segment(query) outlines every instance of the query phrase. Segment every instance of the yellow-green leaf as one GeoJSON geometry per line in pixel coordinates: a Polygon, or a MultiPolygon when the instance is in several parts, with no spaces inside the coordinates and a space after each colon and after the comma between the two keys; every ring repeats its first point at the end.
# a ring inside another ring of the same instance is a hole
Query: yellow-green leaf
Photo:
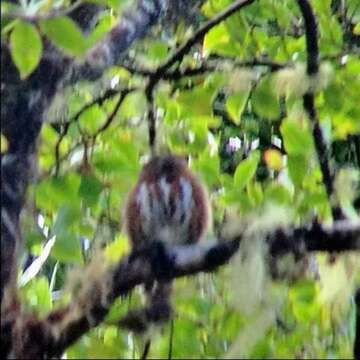
{"type": "Polygon", "coordinates": [[[240,122],[242,113],[243,113],[248,98],[249,92],[250,91],[240,91],[229,96],[226,102],[226,108],[230,116],[234,123],[238,125],[240,122]]]}
{"type": "Polygon", "coordinates": [[[1,136],[1,153],[6,152],[8,148],[8,142],[6,138],[2,133],[1,136]]]}
{"type": "Polygon", "coordinates": [[[360,23],[358,23],[358,25],[357,23],[353,29],[353,34],[356,35],[360,35],[360,23]]]}
{"type": "Polygon", "coordinates": [[[83,35],[81,31],[74,21],[67,17],[61,17],[43,21],[40,23],[41,29],[50,40],[58,47],[68,54],[74,56],[80,56],[84,54],[87,49],[87,41],[83,35]]]}
{"type": "Polygon", "coordinates": [[[234,176],[234,186],[239,190],[246,186],[246,185],[252,178],[255,175],[258,163],[259,163],[260,157],[260,152],[258,151],[254,151],[249,157],[241,162],[237,167],[234,176]]]}
{"type": "Polygon", "coordinates": [[[116,262],[129,251],[129,243],[128,238],[123,235],[119,235],[114,241],[106,246],[105,251],[105,257],[110,261],[108,262],[114,263],[116,262]]]}
{"type": "Polygon", "coordinates": [[[10,35],[11,56],[18,70],[19,70],[21,79],[23,79],[30,75],[37,67],[41,58],[42,52],[42,43],[41,38],[35,26],[29,23],[18,21],[10,35]]]}
{"type": "Polygon", "coordinates": [[[281,128],[281,132],[283,136],[285,148],[289,155],[301,155],[308,154],[312,151],[313,147],[313,140],[311,135],[308,129],[302,127],[296,122],[287,120],[282,123],[281,128]]]}
{"type": "Polygon", "coordinates": [[[275,120],[279,118],[280,114],[280,106],[278,98],[274,92],[272,84],[271,77],[267,76],[259,83],[254,91],[251,99],[254,110],[259,116],[269,120],[275,120]]]}

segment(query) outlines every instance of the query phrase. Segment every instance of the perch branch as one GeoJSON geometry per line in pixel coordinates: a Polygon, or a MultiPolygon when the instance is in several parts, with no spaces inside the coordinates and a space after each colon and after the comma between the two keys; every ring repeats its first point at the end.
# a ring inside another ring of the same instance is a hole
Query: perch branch
{"type": "MultiPolygon", "coordinates": [[[[9,325],[7,321],[2,322],[2,331],[5,341],[15,341],[12,347],[15,357],[20,357],[29,346],[33,350],[37,348],[36,357],[54,357],[61,356],[65,349],[76,341],[91,328],[95,327],[103,321],[113,302],[117,297],[126,295],[137,286],[158,279],[161,274],[169,273],[172,279],[184,276],[194,275],[200,272],[214,271],[220,266],[228,262],[237,251],[241,242],[242,236],[228,241],[214,242],[209,241],[198,244],[166,248],[166,255],[171,261],[171,269],[155,271],[153,265],[156,260],[154,256],[154,243],[145,249],[139,250],[124,258],[95,279],[87,279],[84,291],[80,289],[79,294],[69,306],[52,311],[44,320],[29,318],[27,322],[14,315],[12,328],[15,329],[15,336],[9,338],[6,330],[9,325]],[[41,343],[33,336],[39,337],[39,330],[41,334],[41,343]],[[33,335],[35,326],[37,335],[33,335]],[[20,337],[22,341],[16,341],[20,337]]],[[[296,253],[300,250],[311,251],[326,251],[330,252],[339,251],[360,250],[360,222],[351,222],[347,220],[336,221],[332,226],[321,225],[315,222],[309,226],[290,229],[277,229],[267,237],[270,254],[274,256],[280,256],[288,252],[296,253]]],[[[146,325],[146,321],[151,321],[153,309],[145,309],[130,313],[118,324],[129,328],[138,326],[140,330],[146,325]]],[[[157,262],[157,270],[160,262],[157,262]]]]}

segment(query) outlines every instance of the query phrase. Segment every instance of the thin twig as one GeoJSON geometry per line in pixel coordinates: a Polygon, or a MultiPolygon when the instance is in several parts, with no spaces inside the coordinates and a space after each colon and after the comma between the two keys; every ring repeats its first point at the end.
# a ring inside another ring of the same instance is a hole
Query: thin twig
{"type": "Polygon", "coordinates": [[[70,126],[70,123],[68,122],[66,123],[65,123],[61,133],[55,146],[55,177],[57,177],[59,173],[60,167],[60,147],[63,140],[67,134],[70,126]]]}
{"type": "Polygon", "coordinates": [[[147,115],[148,123],[148,135],[149,145],[152,157],[153,155],[154,157],[156,151],[155,147],[156,141],[156,119],[154,110],[153,95],[154,85],[155,87],[156,82],[154,82],[152,77],[151,77],[146,88],[145,93],[148,105],[148,111],[147,115]]]}
{"type": "MultiPolygon", "coordinates": [[[[60,158],[60,147],[63,140],[67,134],[71,124],[77,122],[80,116],[87,110],[94,105],[97,104],[101,105],[104,101],[113,97],[119,94],[125,94],[124,96],[135,89],[126,88],[122,90],[114,89],[109,89],[105,91],[102,95],[94,99],[90,102],[86,104],[80,109],[67,121],[61,124],[63,127],[62,131],[55,146],[55,176],[57,176],[59,172],[61,162],[64,158],[60,158]]],[[[106,122],[97,132],[99,133],[106,129],[110,124],[112,120],[111,114],[106,122]]]]}
{"type": "MultiPolygon", "coordinates": [[[[162,79],[167,70],[174,64],[179,61],[181,61],[185,54],[189,52],[193,45],[200,41],[207,32],[243,7],[249,5],[256,0],[237,0],[223,11],[218,14],[208,21],[194,33],[192,37],[182,45],[161,65],[149,76],[149,81],[145,91],[149,107],[148,114],[149,130],[149,145],[152,153],[154,154],[155,150],[156,134],[156,122],[153,103],[153,91],[158,82],[162,79]]],[[[146,73],[146,70],[141,72],[146,73]]]]}
{"type": "Polygon", "coordinates": [[[154,74],[154,70],[146,68],[143,68],[139,66],[137,66],[133,64],[129,64],[128,62],[125,62],[120,65],[120,66],[127,70],[127,71],[133,75],[146,76],[151,76],[154,74]]]}
{"type": "Polygon", "coordinates": [[[202,39],[207,32],[217,25],[242,8],[251,4],[256,0],[236,0],[229,6],[224,10],[205,23],[202,27],[198,29],[190,39],[182,45],[169,57],[165,63],[158,68],[157,72],[162,73],[169,68],[178,61],[181,61],[184,56],[192,47],[194,45],[202,39]]]}
{"type": "Polygon", "coordinates": [[[115,105],[113,110],[103,125],[99,127],[99,128],[93,136],[93,138],[96,138],[100,133],[104,131],[110,126],[118,111],[123,101],[129,93],[130,93],[136,89],[134,88],[127,88],[123,90],[122,90],[120,94],[120,97],[115,105]]]}
{"type": "Polygon", "coordinates": [[[103,94],[94,99],[90,102],[86,104],[73,115],[65,124],[70,124],[76,122],[79,118],[82,113],[91,107],[96,104],[101,105],[104,101],[113,97],[127,90],[128,89],[107,89],[103,94]]]}

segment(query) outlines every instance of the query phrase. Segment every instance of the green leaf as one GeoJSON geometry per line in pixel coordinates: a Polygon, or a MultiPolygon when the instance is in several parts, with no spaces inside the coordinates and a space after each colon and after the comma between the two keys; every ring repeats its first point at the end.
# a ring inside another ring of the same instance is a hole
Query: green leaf
{"type": "Polygon", "coordinates": [[[77,174],[68,172],[68,174],[62,177],[46,179],[36,186],[35,191],[35,196],[36,206],[44,210],[51,212],[55,211],[61,206],[66,203],[70,203],[74,204],[79,202],[78,191],[81,179],[77,174]]]}
{"type": "Polygon", "coordinates": [[[82,253],[81,250],[80,241],[80,237],[71,232],[66,232],[64,231],[56,237],[56,241],[53,247],[51,255],[57,260],[61,262],[68,263],[83,263],[82,253]]]}
{"type": "MultiPolygon", "coordinates": [[[[227,45],[229,45],[230,40],[230,36],[224,24],[222,23],[214,27],[205,35],[203,44],[204,50],[206,50],[210,52],[219,52],[220,54],[224,51],[226,51],[227,45]]],[[[228,54],[226,55],[230,55],[232,54],[228,54]]]]}
{"type": "Polygon", "coordinates": [[[209,186],[215,186],[219,184],[220,166],[220,161],[218,156],[211,156],[207,151],[201,153],[198,159],[194,160],[194,167],[197,173],[201,175],[205,182],[209,186]]]}
{"type": "MultiPolygon", "coordinates": [[[[222,118],[219,116],[198,115],[194,116],[190,116],[188,120],[190,120],[188,122],[192,130],[196,131],[194,130],[197,128],[198,124],[203,124],[200,126],[204,126],[207,130],[207,128],[217,128],[220,126],[222,118]]],[[[206,134],[207,136],[207,131],[206,134]]]]}
{"type": "Polygon", "coordinates": [[[298,283],[296,285],[289,289],[289,298],[292,304],[294,316],[301,324],[302,322],[306,323],[317,318],[319,314],[319,308],[320,304],[315,301],[318,294],[318,289],[317,284],[313,281],[309,280],[305,280],[298,283]]]}
{"type": "Polygon", "coordinates": [[[87,44],[87,48],[92,46],[104,36],[111,28],[114,18],[111,14],[106,14],[99,19],[97,24],[93,31],[92,31],[86,39],[87,44]]]}
{"type": "Polygon", "coordinates": [[[164,101],[163,108],[165,108],[166,113],[164,119],[164,123],[169,125],[174,123],[175,121],[179,119],[180,111],[180,107],[177,101],[172,99],[166,99],[168,100],[164,101]]]}
{"type": "Polygon", "coordinates": [[[249,91],[240,91],[236,93],[229,96],[226,102],[226,109],[234,123],[237,125],[240,123],[241,117],[248,99],[249,93],[249,91]]]}
{"type": "Polygon", "coordinates": [[[265,199],[268,201],[272,203],[286,204],[290,204],[292,199],[292,197],[288,189],[282,185],[274,182],[269,184],[265,191],[265,199]]]}
{"type": "Polygon", "coordinates": [[[265,359],[266,358],[271,358],[272,356],[272,345],[268,338],[264,338],[260,340],[256,343],[256,344],[252,350],[251,355],[248,357],[257,359],[261,358],[265,359]]]}
{"type": "Polygon", "coordinates": [[[136,176],[139,170],[139,166],[138,162],[133,162],[123,154],[119,153],[112,153],[108,154],[103,151],[94,154],[93,163],[95,167],[99,170],[104,173],[115,174],[121,174],[128,177],[136,176]]]}
{"type": "Polygon", "coordinates": [[[237,167],[235,171],[234,178],[234,187],[235,187],[239,190],[245,187],[250,180],[252,179],[256,172],[257,167],[260,159],[260,152],[258,151],[253,151],[249,157],[241,162],[237,167]]]}
{"type": "Polygon", "coordinates": [[[98,200],[100,194],[103,188],[102,183],[95,177],[90,175],[86,175],[82,177],[79,190],[79,196],[84,199],[85,203],[91,206],[96,204],[98,200]]]}
{"type": "Polygon", "coordinates": [[[43,277],[35,278],[30,281],[21,291],[21,295],[24,299],[26,304],[34,311],[39,315],[45,315],[52,307],[52,303],[51,292],[49,287],[49,283],[46,277],[42,276],[43,277]]]}
{"type": "Polygon", "coordinates": [[[291,287],[289,291],[289,297],[292,301],[297,302],[301,302],[310,304],[315,298],[318,292],[318,290],[317,286],[315,282],[311,280],[304,280],[295,285],[295,286],[291,287]]]}
{"type": "Polygon", "coordinates": [[[210,31],[208,31],[204,38],[203,47],[205,53],[216,53],[220,55],[231,56],[238,56],[244,50],[240,46],[240,44],[233,40],[231,35],[228,30],[226,24],[222,23],[212,28],[210,31]]]}
{"type": "Polygon", "coordinates": [[[306,155],[313,151],[313,140],[311,135],[308,129],[301,127],[297,122],[288,120],[282,123],[281,128],[281,132],[283,137],[285,149],[289,155],[306,155]]]}
{"type": "Polygon", "coordinates": [[[327,110],[332,110],[335,112],[341,111],[341,110],[344,105],[344,97],[345,95],[343,91],[343,85],[341,84],[333,83],[328,86],[324,91],[324,97],[326,104],[327,110]]]}
{"type": "Polygon", "coordinates": [[[66,53],[72,56],[82,56],[87,49],[87,42],[82,33],[80,29],[75,22],[68,17],[61,17],[42,21],[41,20],[40,25],[41,29],[44,33],[55,45],[61,49],[66,53]]]}
{"type": "Polygon", "coordinates": [[[10,2],[11,1],[1,1],[1,12],[3,17],[4,15],[4,19],[2,19],[2,23],[6,18],[6,14],[7,15],[10,13],[15,12],[21,10],[21,6],[18,5],[18,4],[10,2]]]}
{"type": "Polygon", "coordinates": [[[178,103],[181,107],[181,113],[180,117],[185,118],[189,116],[201,115],[212,116],[212,103],[214,99],[215,95],[215,90],[211,88],[199,87],[199,86],[189,91],[184,91],[180,93],[177,99],[178,103]]]}
{"type": "Polygon", "coordinates": [[[119,349],[121,349],[121,341],[121,337],[117,337],[117,345],[115,346],[109,346],[105,345],[102,339],[95,338],[95,336],[93,336],[90,341],[88,345],[87,351],[87,358],[96,359],[102,358],[113,359],[119,358],[119,349]]]}
{"type": "Polygon", "coordinates": [[[79,203],[75,205],[63,205],[59,210],[52,231],[56,236],[56,240],[51,255],[58,261],[69,263],[82,263],[82,256],[80,242],[80,237],[77,230],[80,219],[80,205],[79,203]]]}
{"type": "Polygon", "coordinates": [[[195,322],[190,320],[185,317],[180,317],[175,320],[175,325],[178,330],[174,336],[173,358],[187,358],[191,357],[191,354],[198,354],[200,351],[201,344],[197,336],[197,326],[195,322]],[[193,334],[193,336],[189,336],[189,334],[193,334]]]}
{"type": "Polygon", "coordinates": [[[119,235],[114,241],[107,245],[104,251],[105,256],[110,262],[114,263],[118,262],[120,258],[129,252],[129,247],[130,249],[128,238],[123,235],[119,235]]]}
{"type": "Polygon", "coordinates": [[[147,110],[147,101],[144,92],[140,91],[135,91],[128,94],[123,101],[121,105],[119,113],[125,118],[127,119],[134,118],[141,118],[147,110]]]}
{"type": "Polygon", "coordinates": [[[42,52],[42,43],[41,38],[35,26],[29,23],[18,21],[10,35],[10,39],[11,55],[13,60],[18,70],[19,70],[21,79],[23,79],[30,75],[37,67],[41,58],[42,52]]]}
{"type": "Polygon", "coordinates": [[[156,63],[157,63],[166,59],[169,49],[167,44],[163,42],[159,41],[155,41],[150,43],[148,48],[146,52],[146,57],[150,60],[156,63]]]}
{"type": "Polygon", "coordinates": [[[265,76],[260,82],[257,86],[252,95],[251,100],[252,105],[254,110],[259,116],[269,120],[277,120],[280,116],[280,106],[279,101],[273,90],[272,81],[272,76],[265,76]]]}
{"type": "Polygon", "coordinates": [[[261,184],[258,182],[249,182],[247,185],[247,191],[250,201],[255,205],[260,205],[262,201],[264,196],[261,184]]]}
{"type": "Polygon", "coordinates": [[[289,175],[294,185],[300,187],[302,184],[306,174],[307,174],[308,170],[308,162],[305,156],[299,155],[289,155],[288,158],[288,169],[289,175]]]}
{"type": "Polygon", "coordinates": [[[59,209],[54,226],[53,227],[53,232],[57,235],[61,234],[62,232],[69,231],[72,225],[76,224],[79,222],[80,216],[80,207],[75,205],[75,206],[70,205],[66,204],[68,205],[64,205],[59,209]]]}
{"type": "Polygon", "coordinates": [[[359,36],[360,36],[360,23],[357,23],[353,29],[353,34],[359,36]]]}
{"type": "Polygon", "coordinates": [[[123,316],[126,314],[127,310],[128,310],[127,305],[121,298],[119,298],[113,302],[106,316],[105,321],[109,322],[113,322],[118,320],[123,316]]]}
{"type": "Polygon", "coordinates": [[[82,128],[91,133],[95,133],[101,125],[105,122],[106,118],[106,115],[102,108],[97,104],[94,105],[87,109],[81,114],[79,118],[79,122],[82,128]]]}

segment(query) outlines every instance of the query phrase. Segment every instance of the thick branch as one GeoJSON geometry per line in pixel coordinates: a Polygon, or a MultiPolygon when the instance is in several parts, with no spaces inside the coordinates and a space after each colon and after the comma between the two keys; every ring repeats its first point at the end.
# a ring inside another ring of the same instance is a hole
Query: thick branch
{"type": "MultiPolygon", "coordinates": [[[[28,323],[15,317],[13,321],[23,321],[17,326],[13,325],[17,332],[17,336],[32,342],[32,349],[37,348],[37,357],[43,357],[60,356],[65,349],[77,340],[90,329],[102,322],[114,300],[119,296],[128,294],[136,286],[156,280],[161,280],[160,274],[167,274],[170,279],[192,275],[205,271],[212,271],[224,264],[237,252],[241,240],[240,236],[230,241],[223,241],[216,243],[210,241],[198,244],[166,248],[164,254],[170,260],[171,268],[169,268],[169,261],[164,261],[163,265],[159,258],[159,253],[155,244],[133,253],[105,272],[101,278],[93,279],[87,279],[84,288],[68,307],[53,311],[44,321],[29,319],[28,323]],[[31,332],[34,325],[44,333],[42,342],[35,342],[31,332]],[[166,264],[167,269],[158,269],[166,264]]],[[[324,226],[314,222],[311,226],[291,229],[278,229],[267,237],[269,244],[270,254],[275,257],[291,251],[296,254],[300,251],[337,251],[360,250],[360,222],[355,223],[343,220],[336,222],[331,226],[324,226]]],[[[139,325],[141,331],[142,324],[153,317],[147,308],[146,312],[132,313],[119,324],[128,327],[131,320],[133,326],[139,325]],[[133,325],[136,320],[140,318],[140,323],[133,325]]],[[[20,357],[29,345],[22,341],[22,347],[17,346],[14,350],[16,357],[20,357]]]]}
{"type": "MultiPolygon", "coordinates": [[[[1,250],[2,248],[1,295],[2,299],[4,286],[9,282],[10,274],[16,274],[14,263],[16,256],[16,249],[20,247],[21,236],[18,222],[27,186],[28,177],[31,173],[31,161],[35,148],[37,138],[41,129],[43,117],[57,91],[67,84],[84,78],[89,79],[95,79],[101,76],[106,68],[116,62],[124,51],[137,39],[145,34],[149,27],[159,20],[161,13],[167,2],[162,0],[138,0],[136,11],[124,16],[119,25],[112,30],[106,40],[101,43],[89,56],[85,64],[76,66],[71,58],[65,56],[49,42],[45,40],[43,56],[37,69],[25,80],[20,79],[19,72],[12,61],[8,44],[2,40],[1,45],[1,66],[7,71],[1,71],[1,131],[8,141],[9,147],[8,154],[4,155],[1,160],[2,173],[11,172],[11,176],[2,176],[2,194],[8,201],[2,203],[1,250]]],[[[98,5],[90,4],[83,4],[76,8],[71,8],[70,17],[76,20],[85,32],[93,25],[93,20],[99,11],[98,5]]],[[[60,159],[58,155],[57,164],[60,159]]]]}
{"type": "Polygon", "coordinates": [[[274,256],[278,256],[290,252],[296,252],[304,250],[312,252],[315,251],[322,251],[331,253],[335,252],[354,251],[360,251],[360,222],[353,222],[345,220],[335,222],[332,226],[327,226],[314,222],[308,227],[301,227],[293,229],[278,229],[268,236],[268,240],[270,244],[270,253],[274,256]]]}
{"type": "MultiPolygon", "coordinates": [[[[53,311],[45,320],[41,321],[31,317],[26,320],[16,317],[12,318],[18,325],[12,324],[15,330],[13,334],[12,355],[16,358],[23,358],[29,348],[33,349],[30,355],[34,358],[57,357],[61,355],[65,349],[77,340],[91,328],[97,326],[104,318],[114,300],[119,296],[127,294],[136,286],[158,278],[152,264],[157,260],[154,256],[154,246],[150,247],[127,257],[107,272],[101,280],[91,284],[86,284],[87,290],[79,295],[72,304],[65,308],[53,311]],[[34,341],[40,337],[41,341],[34,341]]],[[[209,271],[225,263],[238,249],[240,238],[226,243],[216,245],[207,243],[191,247],[185,246],[171,249],[166,253],[173,261],[173,269],[166,269],[172,273],[173,278],[197,273],[201,271],[209,271]]],[[[9,326],[8,322],[2,322],[2,330],[5,341],[10,334],[5,331],[9,326]]],[[[86,280],[91,282],[91,278],[86,280]]]]}
{"type": "Polygon", "coordinates": [[[306,41],[306,46],[308,55],[307,62],[307,71],[308,75],[314,75],[318,73],[319,67],[319,60],[318,37],[316,19],[310,4],[308,0],[297,0],[298,4],[304,20],[306,41]]]}
{"type": "Polygon", "coordinates": [[[24,199],[28,175],[31,164],[31,157],[29,156],[10,154],[2,154],[1,157],[1,282],[0,299],[3,300],[4,291],[7,285],[15,286],[17,269],[16,268],[17,264],[16,260],[17,250],[20,246],[21,240],[19,221],[20,221],[20,212],[24,199]]]}
{"type": "Polygon", "coordinates": [[[115,27],[96,45],[89,51],[83,64],[80,64],[74,69],[68,82],[72,83],[81,79],[95,79],[99,77],[106,68],[120,63],[121,57],[125,50],[136,40],[143,37],[151,26],[158,22],[165,10],[167,5],[167,1],[157,0],[139,0],[136,7],[133,11],[126,13],[115,27]]]}

